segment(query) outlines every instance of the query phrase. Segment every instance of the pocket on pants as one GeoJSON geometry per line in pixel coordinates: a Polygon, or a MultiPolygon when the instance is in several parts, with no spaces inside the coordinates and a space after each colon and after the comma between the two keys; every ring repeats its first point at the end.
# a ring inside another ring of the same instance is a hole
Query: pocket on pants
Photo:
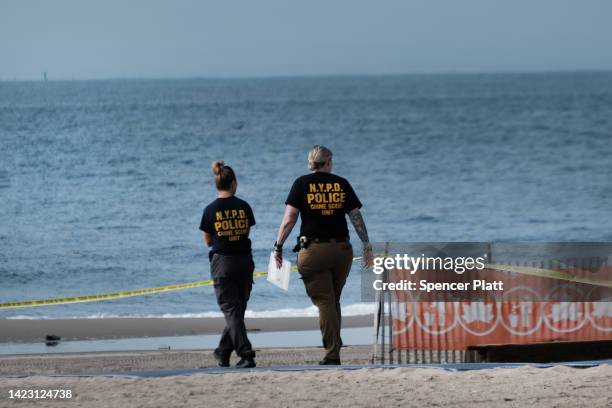
{"type": "Polygon", "coordinates": [[[299,276],[299,278],[303,280],[306,275],[307,277],[308,272],[311,268],[310,262],[310,258],[312,254],[309,248],[301,249],[297,254],[297,258],[296,262],[299,276]]]}
{"type": "Polygon", "coordinates": [[[220,254],[214,254],[210,262],[210,269],[211,277],[214,281],[217,278],[225,277],[225,273],[223,270],[223,265],[220,254]]]}

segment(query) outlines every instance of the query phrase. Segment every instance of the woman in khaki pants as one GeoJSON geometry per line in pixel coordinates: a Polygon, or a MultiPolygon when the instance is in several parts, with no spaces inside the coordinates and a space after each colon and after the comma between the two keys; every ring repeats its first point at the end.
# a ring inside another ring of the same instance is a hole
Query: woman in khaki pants
{"type": "Polygon", "coordinates": [[[276,262],[279,268],[282,262],[282,247],[297,221],[299,213],[302,219],[299,241],[295,249],[298,253],[298,270],[304,283],[306,291],[312,301],[319,308],[319,322],[326,354],[320,365],[339,365],[342,342],[340,337],[341,319],[340,296],[351,267],[353,255],[345,216],[348,215],[363,244],[365,265],[371,265],[372,255],[367,230],[360,211],[361,203],[347,180],[331,173],[332,167],[332,152],[324,146],[315,145],[310,151],[308,157],[310,173],[296,179],[285,202],[286,208],[274,247],[276,262]]]}

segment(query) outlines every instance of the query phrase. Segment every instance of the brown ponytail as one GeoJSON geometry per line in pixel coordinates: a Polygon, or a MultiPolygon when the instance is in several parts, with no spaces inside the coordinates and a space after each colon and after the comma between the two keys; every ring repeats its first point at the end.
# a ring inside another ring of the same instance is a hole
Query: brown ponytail
{"type": "Polygon", "coordinates": [[[227,191],[231,189],[232,183],[236,181],[235,173],[231,167],[225,165],[223,161],[216,161],[212,163],[212,171],[215,176],[215,180],[216,188],[221,191],[227,191]]]}

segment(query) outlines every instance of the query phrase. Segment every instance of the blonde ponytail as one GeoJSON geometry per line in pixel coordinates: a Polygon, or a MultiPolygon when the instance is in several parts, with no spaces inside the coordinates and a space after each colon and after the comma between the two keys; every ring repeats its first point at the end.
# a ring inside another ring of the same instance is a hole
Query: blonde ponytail
{"type": "Polygon", "coordinates": [[[323,167],[332,156],[332,152],[324,146],[320,145],[316,145],[311,148],[308,154],[308,165],[309,169],[314,171],[323,167]]]}

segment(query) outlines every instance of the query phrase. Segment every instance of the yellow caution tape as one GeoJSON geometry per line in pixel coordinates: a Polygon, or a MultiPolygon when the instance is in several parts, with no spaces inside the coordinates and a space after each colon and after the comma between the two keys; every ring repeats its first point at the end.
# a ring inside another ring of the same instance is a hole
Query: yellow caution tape
{"type": "Polygon", "coordinates": [[[612,281],[605,279],[581,277],[573,275],[569,273],[556,270],[523,266],[518,266],[495,264],[487,264],[486,267],[491,269],[528,275],[533,276],[555,279],[578,283],[594,285],[612,288],[612,281]]]}
{"type": "MultiPolygon", "coordinates": [[[[0,310],[45,306],[65,304],[91,302],[116,299],[160,293],[175,291],[213,285],[213,280],[210,279],[157,287],[114,292],[104,294],[57,298],[16,302],[0,303],[0,310]]],[[[258,278],[267,276],[267,272],[263,271],[254,272],[253,277],[258,278]]],[[[292,266],[291,271],[297,271],[297,266],[292,266]]],[[[361,257],[355,257],[353,260],[361,259],[361,257]]]]}
{"type": "MultiPolygon", "coordinates": [[[[67,304],[109,300],[168,292],[213,285],[213,281],[209,279],[203,280],[157,287],[114,292],[104,294],[34,300],[16,302],[0,303],[0,310],[67,304]]],[[[488,264],[487,268],[516,273],[580,283],[589,284],[612,288],[612,282],[608,280],[591,278],[578,277],[564,272],[547,269],[506,265],[488,264]]],[[[254,279],[267,276],[267,272],[263,271],[258,271],[253,274],[254,279]]],[[[291,271],[297,271],[297,266],[292,266],[291,271]]],[[[362,257],[354,257],[353,260],[358,260],[362,257]]]]}
{"type": "Polygon", "coordinates": [[[0,304],[0,310],[7,309],[23,308],[41,306],[76,303],[91,302],[104,300],[108,300],[166,292],[206,286],[214,284],[212,280],[202,280],[187,283],[163,286],[161,287],[147,288],[94,295],[88,295],[72,297],[57,298],[4,303],[0,304]]]}

